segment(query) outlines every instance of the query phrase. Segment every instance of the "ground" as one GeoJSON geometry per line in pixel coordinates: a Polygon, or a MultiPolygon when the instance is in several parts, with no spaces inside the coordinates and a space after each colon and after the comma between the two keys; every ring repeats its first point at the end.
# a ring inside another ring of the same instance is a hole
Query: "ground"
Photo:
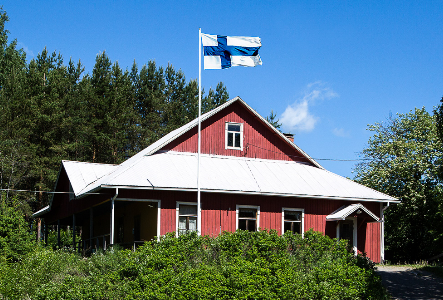
{"type": "Polygon", "coordinates": [[[440,278],[434,277],[431,273],[416,269],[410,266],[387,266],[379,265],[377,272],[381,275],[383,283],[393,298],[401,300],[406,299],[443,299],[443,282],[440,278]]]}

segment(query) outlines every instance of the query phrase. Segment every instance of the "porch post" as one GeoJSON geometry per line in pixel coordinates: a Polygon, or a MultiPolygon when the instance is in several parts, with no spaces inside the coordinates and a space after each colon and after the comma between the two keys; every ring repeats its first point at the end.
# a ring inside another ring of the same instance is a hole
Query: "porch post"
{"type": "Polygon", "coordinates": [[[46,223],[46,221],[45,219],[44,226],[44,240],[46,247],[48,244],[48,227],[46,223]]]}
{"type": "Polygon", "coordinates": [[[111,213],[110,238],[110,245],[113,245],[114,243],[114,237],[115,219],[114,221],[115,215],[115,200],[118,196],[118,188],[116,188],[116,190],[115,194],[111,199],[111,213]]]}
{"type": "MultiPolygon", "coordinates": [[[[385,259],[384,240],[384,210],[388,207],[384,208],[383,203],[380,203],[380,209],[381,221],[380,223],[381,227],[380,246],[380,262],[383,263],[384,263],[385,259]]],[[[389,201],[388,204],[389,206],[389,201]]]]}
{"type": "Polygon", "coordinates": [[[113,245],[114,243],[114,219],[115,207],[114,198],[112,198],[111,201],[111,218],[110,235],[110,245],[113,245]]]}
{"type": "Polygon", "coordinates": [[[61,245],[60,238],[60,219],[58,219],[57,222],[57,245],[60,250],[61,245]]]}
{"type": "Polygon", "coordinates": [[[89,228],[90,232],[89,239],[90,239],[89,243],[92,250],[93,236],[93,207],[91,207],[90,210],[90,230],[89,228]]]}
{"type": "Polygon", "coordinates": [[[73,247],[75,252],[76,250],[76,241],[75,237],[76,233],[75,235],[76,229],[76,221],[75,214],[73,214],[73,227],[72,231],[73,237],[73,247]]]}

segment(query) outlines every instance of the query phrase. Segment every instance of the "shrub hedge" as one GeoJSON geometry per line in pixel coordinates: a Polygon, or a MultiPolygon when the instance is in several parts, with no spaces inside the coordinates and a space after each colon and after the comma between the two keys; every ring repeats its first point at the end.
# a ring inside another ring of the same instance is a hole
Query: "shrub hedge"
{"type": "Polygon", "coordinates": [[[346,242],[334,240],[313,231],[306,232],[303,239],[300,235],[287,234],[280,236],[274,231],[262,231],[256,232],[238,231],[234,233],[225,232],[216,238],[206,236],[200,237],[193,233],[176,238],[174,234],[167,234],[158,241],[147,242],[135,251],[115,249],[98,253],[86,258],[65,250],[42,249],[29,255],[18,262],[3,262],[0,267],[0,298],[7,299],[192,299],[388,299],[379,278],[374,271],[374,264],[364,256],[355,256],[348,251],[346,242]]]}

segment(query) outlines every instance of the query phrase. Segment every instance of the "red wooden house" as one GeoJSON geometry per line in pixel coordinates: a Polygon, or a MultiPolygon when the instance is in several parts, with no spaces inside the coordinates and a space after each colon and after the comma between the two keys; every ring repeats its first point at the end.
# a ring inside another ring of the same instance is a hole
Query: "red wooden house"
{"type": "Polygon", "coordinates": [[[390,203],[398,200],[327,171],[283,134],[278,131],[241,99],[237,97],[202,116],[202,143],[200,163],[201,206],[197,208],[197,119],[173,131],[145,149],[119,165],[97,164],[63,160],[50,205],[35,213],[34,217],[44,217],[46,224],[81,226],[82,246],[87,247],[110,244],[132,245],[174,231],[178,234],[200,228],[202,235],[216,236],[223,231],[273,229],[281,233],[288,230],[301,233],[312,228],[329,236],[348,239],[356,251],[365,252],[375,262],[383,261],[383,209],[390,203]]]}

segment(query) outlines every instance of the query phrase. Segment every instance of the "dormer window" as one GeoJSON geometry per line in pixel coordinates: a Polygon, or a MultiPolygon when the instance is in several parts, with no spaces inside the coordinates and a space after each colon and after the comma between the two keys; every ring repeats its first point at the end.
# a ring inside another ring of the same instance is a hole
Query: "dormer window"
{"type": "Polygon", "coordinates": [[[232,149],[243,150],[243,124],[241,123],[235,123],[227,122],[226,125],[225,132],[226,130],[225,139],[225,148],[228,149],[232,149]]]}

